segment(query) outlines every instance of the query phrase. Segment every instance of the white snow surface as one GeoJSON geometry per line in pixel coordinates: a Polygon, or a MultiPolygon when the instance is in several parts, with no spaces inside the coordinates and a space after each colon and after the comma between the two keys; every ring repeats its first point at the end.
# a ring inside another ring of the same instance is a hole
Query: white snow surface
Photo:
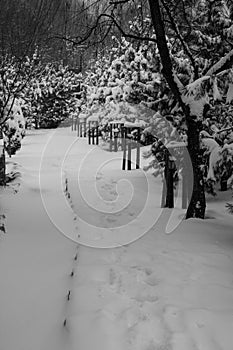
{"type": "Polygon", "coordinates": [[[208,137],[207,138],[203,138],[201,141],[203,145],[206,149],[209,154],[209,167],[207,177],[207,179],[212,179],[213,181],[217,181],[216,180],[214,173],[214,168],[215,168],[217,163],[221,158],[221,148],[217,142],[213,139],[208,137]]]}
{"type": "Polygon", "coordinates": [[[161,182],[141,170],[121,171],[121,152],[113,153],[107,152],[98,147],[87,144],[87,139],[76,138],[69,128],[62,128],[55,131],[30,131],[23,141],[22,149],[8,163],[9,171],[13,168],[21,173],[21,177],[6,188],[1,190],[1,213],[6,215],[7,233],[0,236],[0,350],[7,350],[170,350],[232,350],[233,338],[233,216],[225,212],[225,202],[231,200],[231,192],[220,192],[217,198],[208,198],[207,220],[181,220],[184,213],[180,208],[180,190],[176,198],[176,210],[160,210],[161,182]],[[117,234],[119,247],[106,249],[108,244],[117,243],[117,234]],[[145,207],[147,209],[139,222],[135,221],[145,207]],[[63,194],[68,180],[68,200],[63,194]]]}

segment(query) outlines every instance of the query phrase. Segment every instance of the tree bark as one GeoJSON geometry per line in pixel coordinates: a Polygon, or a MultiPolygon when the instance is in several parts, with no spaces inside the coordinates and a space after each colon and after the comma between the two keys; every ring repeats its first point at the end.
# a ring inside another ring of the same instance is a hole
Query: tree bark
{"type": "Polygon", "coordinates": [[[188,128],[187,132],[188,136],[188,150],[192,165],[192,169],[189,170],[193,172],[189,177],[188,182],[191,187],[191,181],[193,186],[192,191],[191,199],[186,213],[186,219],[191,218],[199,218],[204,219],[205,215],[206,203],[203,175],[201,168],[200,142],[199,138],[200,130],[198,123],[190,118],[188,118],[188,128]]]}
{"type": "Polygon", "coordinates": [[[5,175],[6,170],[5,159],[5,155],[6,154],[2,153],[0,155],[0,186],[4,186],[6,181],[6,173],[5,175]]]}
{"type": "Polygon", "coordinates": [[[5,174],[6,170],[5,159],[4,145],[3,140],[3,134],[1,128],[0,131],[0,186],[6,185],[5,184],[5,174]]]}

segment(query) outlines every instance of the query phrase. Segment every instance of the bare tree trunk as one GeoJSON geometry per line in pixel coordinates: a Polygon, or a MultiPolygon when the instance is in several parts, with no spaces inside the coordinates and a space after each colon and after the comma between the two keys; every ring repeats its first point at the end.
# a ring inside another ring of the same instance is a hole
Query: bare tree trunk
{"type": "Polygon", "coordinates": [[[0,132],[0,186],[6,185],[5,184],[5,174],[6,170],[5,159],[5,155],[3,143],[3,137],[1,129],[0,132]]]}
{"type": "Polygon", "coordinates": [[[189,117],[188,124],[188,132],[187,130],[188,138],[188,147],[189,155],[191,159],[192,166],[192,170],[193,174],[190,174],[192,179],[193,185],[191,198],[186,215],[186,218],[200,218],[204,219],[205,215],[206,203],[204,186],[203,175],[201,168],[200,144],[199,137],[200,130],[197,122],[189,117]]]}
{"type": "Polygon", "coordinates": [[[0,157],[0,186],[4,186],[5,184],[5,179],[6,181],[5,175],[6,177],[5,170],[5,154],[1,154],[0,157]]]}

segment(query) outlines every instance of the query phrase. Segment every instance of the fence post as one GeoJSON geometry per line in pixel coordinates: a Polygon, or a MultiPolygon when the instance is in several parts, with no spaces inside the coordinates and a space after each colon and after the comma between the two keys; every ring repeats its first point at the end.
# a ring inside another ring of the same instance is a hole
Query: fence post
{"type": "Polygon", "coordinates": [[[84,137],[86,137],[86,123],[87,125],[86,119],[83,120],[84,132],[84,137]]]}
{"type": "Polygon", "coordinates": [[[174,178],[175,162],[172,160],[170,155],[168,149],[165,149],[165,160],[164,177],[162,193],[161,206],[162,207],[174,208],[174,178]]]}
{"type": "Polygon", "coordinates": [[[183,162],[182,177],[182,209],[186,209],[187,208],[188,196],[188,190],[187,173],[187,166],[185,160],[185,158],[183,162]]]}
{"type": "Polygon", "coordinates": [[[125,170],[126,166],[126,129],[124,126],[122,129],[122,141],[123,157],[122,166],[122,170],[125,170]]]}
{"type": "Polygon", "coordinates": [[[88,143],[90,146],[91,142],[91,133],[90,122],[88,122],[88,143]]]}
{"type": "Polygon", "coordinates": [[[117,146],[118,140],[118,131],[116,131],[117,126],[114,124],[114,152],[117,152],[118,150],[118,144],[117,146]]]}
{"type": "Polygon", "coordinates": [[[168,150],[167,159],[167,186],[166,203],[166,207],[170,208],[174,208],[174,176],[175,164],[170,155],[168,150]]]}
{"type": "Polygon", "coordinates": [[[137,129],[137,130],[136,149],[136,169],[139,169],[140,167],[140,128],[137,129]]]}
{"type": "Polygon", "coordinates": [[[77,116],[75,116],[74,119],[74,129],[76,132],[77,128],[77,116]]]}
{"type": "Polygon", "coordinates": [[[78,117],[77,119],[77,137],[81,136],[80,135],[80,121],[78,117]]]}
{"type": "Polygon", "coordinates": [[[81,121],[80,124],[80,137],[83,137],[83,121],[81,121]]]}
{"type": "Polygon", "coordinates": [[[164,208],[166,205],[166,191],[167,193],[166,184],[166,176],[164,173],[163,184],[162,191],[161,204],[161,208],[164,208]]]}
{"type": "Polygon", "coordinates": [[[132,142],[130,138],[128,141],[128,153],[127,168],[129,170],[131,170],[131,165],[132,151],[131,153],[132,147],[132,142]]]}
{"type": "Polygon", "coordinates": [[[226,173],[223,173],[220,180],[220,191],[227,191],[227,180],[228,180],[226,176],[226,173]]]}
{"type": "Polygon", "coordinates": [[[165,160],[164,172],[163,187],[162,191],[162,195],[161,206],[163,207],[167,207],[167,194],[168,188],[167,190],[168,180],[168,161],[169,153],[167,149],[165,149],[165,157],[164,162],[165,160]]]}
{"type": "Polygon", "coordinates": [[[113,136],[112,123],[110,123],[110,152],[112,152],[112,140],[113,142],[112,138],[113,136]]]}
{"type": "Polygon", "coordinates": [[[96,122],[96,145],[99,145],[99,129],[98,122],[96,122]]]}
{"type": "Polygon", "coordinates": [[[192,195],[193,186],[193,182],[192,181],[188,163],[189,156],[187,153],[185,148],[182,150],[184,151],[183,158],[182,180],[182,209],[187,209],[188,205],[192,195]]]}
{"type": "Polygon", "coordinates": [[[91,129],[92,141],[93,146],[95,143],[95,128],[93,125],[91,129]]]}

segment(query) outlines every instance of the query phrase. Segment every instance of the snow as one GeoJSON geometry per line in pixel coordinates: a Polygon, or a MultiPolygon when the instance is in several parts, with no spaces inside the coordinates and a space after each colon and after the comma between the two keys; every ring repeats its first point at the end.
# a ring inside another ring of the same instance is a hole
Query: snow
{"type": "Polygon", "coordinates": [[[124,125],[126,127],[130,127],[128,128],[133,127],[140,127],[144,126],[144,125],[143,121],[140,121],[136,122],[132,123],[134,122],[125,122],[124,125]]]}
{"type": "Polygon", "coordinates": [[[0,350],[38,350],[76,350],[132,350],[231,350],[233,342],[233,236],[232,231],[233,217],[225,212],[225,202],[231,200],[231,192],[219,192],[217,199],[208,196],[207,217],[205,221],[196,219],[182,220],[184,212],[180,207],[181,194],[179,189],[176,194],[176,206],[174,210],[160,208],[161,192],[161,182],[149,173],[144,173],[141,169],[123,172],[121,168],[122,152],[105,152],[101,148],[87,144],[87,138],[78,138],[67,128],[61,128],[54,131],[31,131],[23,141],[23,148],[8,162],[8,167],[20,171],[21,177],[1,192],[1,210],[6,216],[7,234],[0,234],[0,276],[1,284],[0,307],[0,350]],[[66,183],[68,187],[65,195],[66,183]]]}
{"type": "Polygon", "coordinates": [[[87,116],[83,113],[79,113],[78,117],[81,121],[85,120],[87,116]]]}
{"type": "Polygon", "coordinates": [[[96,121],[96,122],[100,120],[99,119],[98,114],[94,115],[91,115],[91,116],[87,118],[87,122],[91,122],[96,121]]]}
{"type": "Polygon", "coordinates": [[[181,94],[182,99],[185,104],[189,105],[190,109],[190,115],[200,117],[202,114],[205,104],[208,103],[209,98],[206,92],[204,95],[202,91],[202,86],[209,77],[205,76],[203,76],[203,77],[196,80],[185,87],[179,87],[181,91],[182,95],[181,94]]]}
{"type": "Polygon", "coordinates": [[[217,82],[217,78],[215,77],[213,81],[213,99],[216,100],[221,100],[222,98],[222,97],[219,91],[217,82]]]}
{"type": "MultiPolygon", "coordinates": [[[[60,320],[64,312],[63,298],[66,291],[66,284],[69,283],[66,273],[70,268],[72,255],[76,247],[69,241],[60,235],[45,213],[40,196],[38,171],[40,157],[43,145],[47,138],[47,134],[43,133],[38,134],[34,132],[33,136],[27,136],[24,142],[24,150],[17,155],[11,162],[19,162],[18,169],[22,173],[21,183],[18,194],[14,195],[14,190],[18,191],[18,183],[13,184],[10,189],[1,190],[1,208],[7,216],[6,222],[7,234],[1,237],[0,246],[0,272],[1,288],[0,307],[1,311],[0,318],[0,348],[5,350],[10,349],[58,349],[65,350],[65,341],[60,324],[60,320]]],[[[53,188],[49,189],[53,194],[53,188]]]]}
{"type": "Polygon", "coordinates": [[[207,179],[210,179],[214,181],[216,180],[214,173],[214,170],[216,166],[218,161],[222,158],[222,153],[221,155],[222,149],[219,145],[214,139],[206,137],[201,140],[201,142],[206,150],[207,153],[209,153],[209,165],[208,170],[207,179]]]}
{"type": "Polygon", "coordinates": [[[185,142],[171,141],[166,144],[166,148],[174,148],[183,147],[187,147],[187,143],[185,142]]]}
{"type": "Polygon", "coordinates": [[[231,61],[233,54],[233,50],[231,50],[230,52],[223,57],[216,63],[206,72],[205,76],[210,76],[214,74],[222,69],[226,63],[231,61]]]}
{"type": "Polygon", "coordinates": [[[231,83],[229,83],[228,91],[227,92],[226,103],[231,103],[231,102],[233,99],[233,84],[231,83]]]}

